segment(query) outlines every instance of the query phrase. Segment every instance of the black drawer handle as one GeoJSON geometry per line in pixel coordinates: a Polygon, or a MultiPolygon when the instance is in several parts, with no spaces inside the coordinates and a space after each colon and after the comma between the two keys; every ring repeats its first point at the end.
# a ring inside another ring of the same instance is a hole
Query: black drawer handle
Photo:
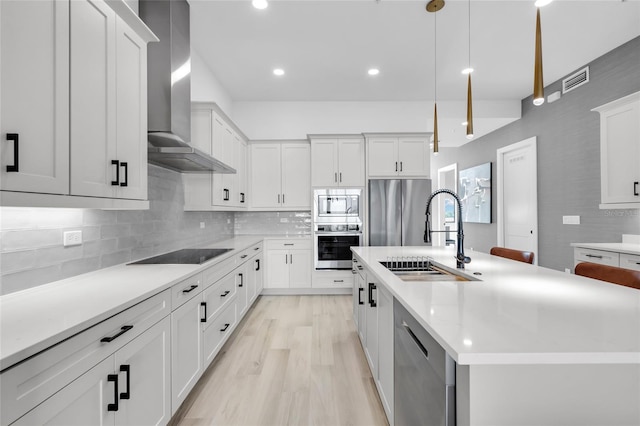
{"type": "Polygon", "coordinates": [[[189,293],[198,287],[198,285],[194,285],[196,284],[192,285],[187,289],[182,290],[182,293],[185,294],[189,293]]]}
{"type": "MultiPolygon", "coordinates": [[[[640,194],[638,192],[638,186],[640,182],[634,182],[634,196],[639,196],[640,194]]],[[[17,151],[17,146],[16,148],[16,153],[17,151]]],[[[17,163],[17,158],[16,160],[16,165],[17,163]]],[[[17,172],[17,169],[16,170],[17,172]]]]}
{"type": "Polygon", "coordinates": [[[112,159],[111,164],[116,166],[116,176],[115,180],[111,181],[111,185],[114,186],[119,186],[120,184],[120,162],[117,160],[113,160],[112,159]]]}
{"type": "Polygon", "coordinates": [[[127,326],[122,326],[120,331],[116,334],[112,336],[109,337],[105,337],[100,340],[101,342],[108,343],[114,340],[125,333],[133,328],[133,326],[131,325],[125,325],[127,326]]]}
{"type": "Polygon", "coordinates": [[[294,246],[294,243],[285,243],[284,246],[294,246]]]}
{"type": "Polygon", "coordinates": [[[229,189],[223,189],[223,201],[229,201],[230,197],[230,193],[229,189]]]}
{"type": "Polygon", "coordinates": [[[229,323],[225,323],[224,327],[221,329],[220,330],[221,332],[225,332],[227,330],[230,325],[229,323]]]}
{"type": "Polygon", "coordinates": [[[240,203],[244,203],[245,201],[245,193],[241,192],[240,195],[240,203]]]}
{"type": "Polygon", "coordinates": [[[126,374],[126,392],[124,392],[120,393],[120,399],[130,399],[130,365],[121,365],[120,368],[120,372],[125,372],[126,374]]]}
{"type": "Polygon", "coordinates": [[[598,255],[586,254],[586,257],[592,258],[603,259],[603,256],[602,255],[598,255]]]}
{"type": "Polygon", "coordinates": [[[360,287],[358,290],[358,304],[360,305],[364,305],[364,303],[361,298],[362,294],[362,293],[364,290],[364,288],[360,287]]]}
{"type": "Polygon", "coordinates": [[[249,255],[244,254],[246,255],[241,255],[240,258],[243,259],[247,257],[249,255]]]}
{"type": "Polygon", "coordinates": [[[254,250],[255,251],[259,250],[261,248],[259,247],[255,247],[254,250]]]}
{"type": "Polygon", "coordinates": [[[259,271],[260,269],[260,259],[256,259],[256,267],[255,271],[259,271]]]}
{"type": "Polygon", "coordinates": [[[368,292],[369,297],[369,301],[370,307],[376,307],[377,305],[376,301],[373,298],[373,290],[377,289],[376,285],[373,283],[369,283],[368,292]]]}
{"type": "Polygon", "coordinates": [[[201,306],[204,307],[204,316],[205,317],[201,318],[201,322],[203,322],[203,323],[207,321],[207,306],[206,302],[201,302],[201,306]]]}
{"type": "Polygon", "coordinates": [[[333,280],[334,283],[342,283],[345,281],[341,279],[339,280],[333,280]]]}
{"type": "Polygon", "coordinates": [[[228,290],[226,291],[219,296],[221,297],[225,297],[231,292],[228,290]]]}
{"type": "Polygon", "coordinates": [[[124,168],[124,182],[120,183],[120,186],[123,187],[127,187],[128,185],[128,163],[126,162],[121,162],[119,166],[124,168]]]}
{"type": "Polygon", "coordinates": [[[244,278],[242,273],[239,273],[238,275],[240,278],[240,284],[239,282],[238,287],[243,287],[244,283],[244,278]]]}
{"type": "Polygon", "coordinates": [[[7,133],[6,137],[7,141],[13,141],[14,149],[14,165],[6,165],[6,172],[19,172],[19,134],[15,133],[7,133]]]}
{"type": "Polygon", "coordinates": [[[110,382],[114,382],[114,403],[109,403],[107,407],[109,412],[110,411],[118,411],[119,407],[118,406],[118,375],[116,374],[109,374],[107,377],[107,381],[110,382]]]}

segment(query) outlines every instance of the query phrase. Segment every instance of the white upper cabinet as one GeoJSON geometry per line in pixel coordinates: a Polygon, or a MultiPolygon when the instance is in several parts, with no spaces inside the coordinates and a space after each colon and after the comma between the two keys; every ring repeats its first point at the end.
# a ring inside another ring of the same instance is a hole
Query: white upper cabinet
{"type": "Polygon", "coordinates": [[[234,211],[245,210],[247,205],[246,201],[248,196],[246,187],[247,177],[247,169],[246,140],[239,130],[215,103],[203,102],[193,102],[191,116],[191,145],[237,170],[235,174],[212,173],[208,174],[183,174],[183,179],[185,190],[185,210],[225,210],[234,211]]]}
{"type": "Polygon", "coordinates": [[[68,194],[69,190],[69,2],[21,1],[0,1],[0,38],[2,42],[0,54],[0,109],[2,113],[0,119],[1,138],[0,143],[0,189],[10,191],[40,192],[52,194],[68,194]]]}
{"type": "Polygon", "coordinates": [[[311,136],[311,172],[312,176],[311,181],[313,187],[356,187],[365,185],[364,158],[364,141],[362,137],[348,138],[328,138],[311,136]]]}
{"type": "Polygon", "coordinates": [[[601,208],[640,208],[640,91],[632,94],[596,108],[593,110],[600,113],[601,182],[601,208]]]}
{"type": "Polygon", "coordinates": [[[428,178],[430,173],[429,152],[429,139],[426,135],[404,136],[385,135],[383,136],[372,135],[367,137],[367,150],[368,176],[373,178],[378,177],[407,177],[428,178]]]}
{"type": "Polygon", "coordinates": [[[2,38],[2,137],[12,141],[2,143],[2,190],[20,192],[2,192],[2,205],[70,207],[146,208],[147,195],[147,42],[158,40],[131,10],[116,1],[110,3],[103,0],[78,0],[74,1],[1,2],[2,38]],[[43,194],[71,195],[76,197],[52,197],[43,194]],[[13,167],[14,160],[18,160],[18,172],[13,167]],[[19,148],[19,155],[15,155],[14,145],[19,148]]]}
{"type": "Polygon", "coordinates": [[[252,209],[265,210],[296,210],[301,209],[310,210],[310,194],[311,190],[309,169],[310,163],[310,145],[305,142],[288,142],[266,143],[250,143],[250,205],[252,209]]]}

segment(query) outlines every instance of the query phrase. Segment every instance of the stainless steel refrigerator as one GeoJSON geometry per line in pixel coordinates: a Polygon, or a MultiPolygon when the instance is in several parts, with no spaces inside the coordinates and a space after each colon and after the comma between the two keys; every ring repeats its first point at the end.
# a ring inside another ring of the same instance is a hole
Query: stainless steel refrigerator
{"type": "Polygon", "coordinates": [[[425,218],[426,204],[431,193],[431,179],[404,180],[396,179],[369,180],[369,222],[368,226],[369,232],[369,246],[407,246],[424,245],[425,218]]]}

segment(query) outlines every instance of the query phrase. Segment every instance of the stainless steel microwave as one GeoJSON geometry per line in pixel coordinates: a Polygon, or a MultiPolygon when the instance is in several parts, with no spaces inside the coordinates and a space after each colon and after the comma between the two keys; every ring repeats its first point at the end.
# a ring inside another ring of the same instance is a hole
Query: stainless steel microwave
{"type": "Polygon", "coordinates": [[[362,189],[314,189],[314,214],[316,223],[343,221],[345,223],[353,223],[357,222],[361,223],[361,219],[363,211],[362,189]]]}

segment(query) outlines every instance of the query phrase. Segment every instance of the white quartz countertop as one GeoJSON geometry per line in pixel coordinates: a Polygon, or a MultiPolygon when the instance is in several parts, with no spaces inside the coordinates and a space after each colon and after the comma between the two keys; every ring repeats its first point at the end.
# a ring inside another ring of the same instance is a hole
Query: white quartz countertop
{"type": "Polygon", "coordinates": [[[607,251],[630,254],[636,255],[640,255],[640,244],[630,243],[572,243],[571,246],[576,247],[593,249],[607,251]]]}
{"type": "Polygon", "coordinates": [[[262,240],[262,237],[248,235],[197,247],[201,248],[229,248],[234,249],[201,265],[120,265],[84,274],[6,295],[0,297],[0,371],[106,319],[168,288],[175,284],[236,254],[240,251],[262,240]]]}
{"type": "Polygon", "coordinates": [[[367,277],[368,281],[376,280],[391,292],[459,364],[640,364],[640,291],[625,287],[472,251],[466,253],[473,261],[466,265],[464,273],[481,281],[404,282],[378,262],[394,256],[430,256],[436,262],[455,270],[454,247],[355,247],[351,249],[375,277],[367,277]]]}

